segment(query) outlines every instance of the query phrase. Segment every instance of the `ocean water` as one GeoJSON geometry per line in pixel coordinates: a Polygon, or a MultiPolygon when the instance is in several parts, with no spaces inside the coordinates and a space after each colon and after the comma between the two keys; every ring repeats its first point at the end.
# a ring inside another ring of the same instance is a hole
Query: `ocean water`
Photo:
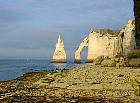
{"type": "Polygon", "coordinates": [[[50,63],[50,60],[0,60],[0,81],[4,81],[9,80],[16,79],[16,78],[21,76],[26,73],[31,72],[43,72],[51,70],[60,69],[67,69],[77,66],[82,64],[77,64],[73,63],[73,60],[68,60],[68,62],[66,63],[50,63]]]}

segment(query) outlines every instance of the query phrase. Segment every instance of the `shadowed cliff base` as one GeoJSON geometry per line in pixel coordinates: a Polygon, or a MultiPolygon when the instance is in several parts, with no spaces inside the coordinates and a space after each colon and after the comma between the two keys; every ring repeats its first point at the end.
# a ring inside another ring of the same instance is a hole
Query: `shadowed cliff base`
{"type": "Polygon", "coordinates": [[[136,32],[136,36],[135,34],[137,48],[140,49],[140,0],[133,0],[134,2],[134,14],[135,18],[136,32]]]}

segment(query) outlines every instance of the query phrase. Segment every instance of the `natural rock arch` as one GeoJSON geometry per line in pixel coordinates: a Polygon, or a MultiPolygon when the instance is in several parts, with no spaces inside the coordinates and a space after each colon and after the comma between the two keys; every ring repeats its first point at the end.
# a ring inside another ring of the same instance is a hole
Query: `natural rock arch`
{"type": "MultiPolygon", "coordinates": [[[[135,48],[140,49],[140,0],[133,0],[134,2],[134,11],[135,21],[135,25],[134,29],[135,29],[134,32],[135,30],[134,37],[136,45],[135,48]]],[[[75,62],[80,62],[81,60],[81,54],[82,50],[84,47],[88,47],[89,49],[88,45],[89,47],[90,45],[89,46],[90,38],[89,36],[85,38],[82,42],[77,50],[76,49],[75,56],[75,62]]],[[[120,51],[118,48],[118,50],[122,55],[121,51],[122,53],[124,48],[123,49],[121,45],[117,47],[122,48],[120,51]]],[[[132,32],[131,34],[133,34],[133,32],[132,33],[133,30],[129,32],[132,32]]],[[[91,59],[89,58],[87,57],[87,59],[91,59]]],[[[88,56],[91,57],[93,56],[88,56]]],[[[122,39],[123,41],[123,38],[122,39]]],[[[88,51],[89,53],[89,50],[88,51]]]]}
{"type": "Polygon", "coordinates": [[[88,42],[89,42],[88,36],[86,37],[85,37],[83,41],[81,43],[78,49],[76,50],[75,55],[75,61],[76,63],[80,63],[81,61],[81,53],[83,49],[83,48],[88,46],[88,42]]]}
{"type": "Polygon", "coordinates": [[[89,34],[82,42],[77,50],[76,49],[75,56],[75,62],[80,62],[81,60],[81,53],[84,47],[88,47],[87,58],[86,62],[91,62],[99,56],[103,56],[114,57],[123,56],[127,56],[127,54],[136,48],[135,33],[135,24],[134,20],[129,20],[126,26],[120,30],[101,29],[95,29],[89,32],[89,34]]]}

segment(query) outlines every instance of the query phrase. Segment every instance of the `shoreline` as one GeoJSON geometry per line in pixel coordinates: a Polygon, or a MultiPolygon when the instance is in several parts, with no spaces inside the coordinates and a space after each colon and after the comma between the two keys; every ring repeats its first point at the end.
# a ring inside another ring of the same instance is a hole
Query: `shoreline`
{"type": "Polygon", "coordinates": [[[32,72],[24,74],[24,75],[13,80],[5,81],[1,81],[0,84],[0,101],[5,102],[22,102],[27,101],[32,102],[39,101],[50,102],[55,103],[57,101],[67,103],[81,103],[83,100],[83,103],[91,103],[97,101],[95,102],[103,103],[109,101],[109,103],[117,103],[119,102],[124,103],[126,102],[130,103],[134,101],[136,102],[140,102],[139,92],[139,88],[137,82],[136,84],[135,79],[140,80],[140,67],[135,68],[129,67],[121,67],[117,69],[118,68],[112,67],[106,67],[96,66],[89,64],[83,64],[83,65],[71,68],[72,69],[64,70],[56,70],[45,72],[32,72]]]}
{"type": "Polygon", "coordinates": [[[18,77],[19,77],[26,73],[31,72],[44,72],[55,69],[65,69],[63,68],[67,69],[78,65],[80,64],[74,64],[72,59],[70,59],[69,58],[68,63],[50,63],[50,60],[48,59],[44,60],[27,60],[29,61],[25,60],[4,60],[0,61],[1,65],[0,66],[0,81],[5,81],[15,79],[18,77]]]}

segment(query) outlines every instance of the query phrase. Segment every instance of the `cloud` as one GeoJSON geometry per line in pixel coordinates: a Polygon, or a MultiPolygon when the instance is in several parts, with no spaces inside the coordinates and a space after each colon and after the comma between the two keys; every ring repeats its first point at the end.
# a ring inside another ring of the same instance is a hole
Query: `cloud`
{"type": "Polygon", "coordinates": [[[0,26],[4,25],[8,25],[9,23],[9,25],[18,21],[22,18],[21,13],[18,12],[11,9],[12,8],[4,7],[0,5],[0,23],[1,25],[0,26]]]}
{"type": "MultiPolygon", "coordinates": [[[[43,49],[48,50],[48,55],[51,55],[55,47],[55,44],[57,40],[58,35],[61,34],[64,41],[66,50],[68,51],[68,55],[72,55],[73,53],[79,45],[83,38],[87,35],[90,28],[107,28],[118,29],[127,23],[128,19],[133,18],[133,1],[131,0],[89,0],[56,0],[55,2],[51,0],[13,0],[0,0],[0,49],[7,52],[4,54],[0,53],[0,55],[4,55],[8,54],[10,57],[10,49],[13,54],[15,52],[14,56],[21,56],[23,57],[30,54],[32,50],[34,53],[37,49],[39,54],[43,49]],[[23,54],[22,50],[26,52],[23,54]]],[[[42,55],[46,55],[43,52],[42,55]]],[[[33,57],[38,54],[34,54],[33,57]]]]}

